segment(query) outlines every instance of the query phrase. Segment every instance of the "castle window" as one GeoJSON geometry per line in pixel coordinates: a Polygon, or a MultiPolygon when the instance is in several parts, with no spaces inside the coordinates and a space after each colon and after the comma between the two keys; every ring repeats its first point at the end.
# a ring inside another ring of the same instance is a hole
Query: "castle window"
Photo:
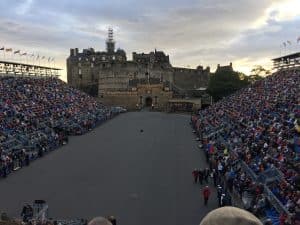
{"type": "Polygon", "coordinates": [[[102,60],[105,60],[105,56],[102,56],[102,60]]]}
{"type": "Polygon", "coordinates": [[[91,63],[91,68],[95,67],[94,66],[94,63],[91,63]]]}
{"type": "Polygon", "coordinates": [[[78,67],[81,67],[81,63],[78,63],[78,67]]]}
{"type": "Polygon", "coordinates": [[[78,70],[78,74],[82,75],[80,74],[82,74],[82,70],[80,69],[78,70]]]}
{"type": "Polygon", "coordinates": [[[78,61],[81,61],[81,57],[80,58],[79,56],[78,61]]]}
{"type": "Polygon", "coordinates": [[[105,68],[105,64],[102,64],[102,67],[105,68]]]}
{"type": "Polygon", "coordinates": [[[95,61],[95,57],[92,57],[92,61],[95,61]]]}

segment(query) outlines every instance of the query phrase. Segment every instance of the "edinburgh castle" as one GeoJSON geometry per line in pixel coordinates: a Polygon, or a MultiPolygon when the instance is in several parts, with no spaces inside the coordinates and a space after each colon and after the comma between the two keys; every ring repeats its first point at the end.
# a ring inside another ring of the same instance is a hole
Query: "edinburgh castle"
{"type": "Polygon", "coordinates": [[[121,49],[115,49],[115,42],[113,39],[113,31],[109,28],[108,37],[106,44],[106,51],[95,51],[93,48],[85,49],[80,53],[78,48],[70,49],[70,55],[67,60],[67,78],[70,85],[86,92],[94,96],[98,96],[100,100],[106,104],[123,106],[132,109],[138,107],[151,106],[160,109],[164,109],[169,101],[175,98],[186,96],[190,96],[192,92],[203,91],[207,88],[210,74],[210,67],[204,68],[199,65],[196,69],[173,67],[170,62],[168,55],[161,51],[156,50],[147,54],[132,52],[132,60],[127,60],[126,52],[121,49]]]}

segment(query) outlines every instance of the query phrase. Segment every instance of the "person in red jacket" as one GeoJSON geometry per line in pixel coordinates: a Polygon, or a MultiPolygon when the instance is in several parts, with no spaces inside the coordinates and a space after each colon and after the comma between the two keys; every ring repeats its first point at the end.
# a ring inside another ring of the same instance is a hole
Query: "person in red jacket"
{"type": "Polygon", "coordinates": [[[192,174],[194,178],[194,182],[197,183],[199,171],[196,169],[194,169],[192,173],[192,174]]]}
{"type": "Polygon", "coordinates": [[[287,217],[286,213],[281,213],[279,219],[279,225],[284,225],[287,219],[287,217]]]}
{"type": "Polygon", "coordinates": [[[204,205],[207,205],[209,197],[210,197],[211,192],[208,186],[206,186],[203,190],[202,192],[204,200],[204,205]]]}

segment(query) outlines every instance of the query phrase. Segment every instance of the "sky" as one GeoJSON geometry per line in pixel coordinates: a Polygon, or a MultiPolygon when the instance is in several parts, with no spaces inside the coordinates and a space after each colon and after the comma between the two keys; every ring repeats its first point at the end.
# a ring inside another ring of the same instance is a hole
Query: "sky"
{"type": "Polygon", "coordinates": [[[170,61],[173,66],[194,68],[199,65],[210,66],[213,71],[218,64],[226,65],[232,62],[235,70],[249,74],[254,65],[261,65],[267,68],[271,68],[271,59],[281,55],[300,51],[300,43],[297,44],[297,39],[300,35],[300,0],[160,0],[38,0],[0,0],[0,47],[11,48],[32,54],[46,57],[42,60],[37,60],[32,57],[22,57],[8,53],[0,52],[0,59],[13,60],[21,60],[29,63],[33,62],[48,65],[48,57],[54,57],[56,61],[49,64],[63,69],[62,79],[66,80],[65,64],[71,48],[77,47],[80,49],[92,47],[96,50],[105,50],[105,43],[108,27],[113,27],[116,47],[124,49],[127,53],[127,57],[131,59],[132,52],[143,52],[147,53],[155,49],[163,51],[170,56],[170,61]],[[288,41],[292,42],[283,48],[283,43],[288,41]]]}

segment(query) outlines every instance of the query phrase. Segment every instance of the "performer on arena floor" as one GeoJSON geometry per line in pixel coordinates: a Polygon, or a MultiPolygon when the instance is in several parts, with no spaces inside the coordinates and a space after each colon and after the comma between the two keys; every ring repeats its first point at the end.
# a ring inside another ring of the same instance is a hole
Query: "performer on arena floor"
{"type": "Polygon", "coordinates": [[[202,192],[204,200],[204,205],[206,206],[208,202],[211,192],[209,186],[206,186],[203,190],[202,192]]]}

